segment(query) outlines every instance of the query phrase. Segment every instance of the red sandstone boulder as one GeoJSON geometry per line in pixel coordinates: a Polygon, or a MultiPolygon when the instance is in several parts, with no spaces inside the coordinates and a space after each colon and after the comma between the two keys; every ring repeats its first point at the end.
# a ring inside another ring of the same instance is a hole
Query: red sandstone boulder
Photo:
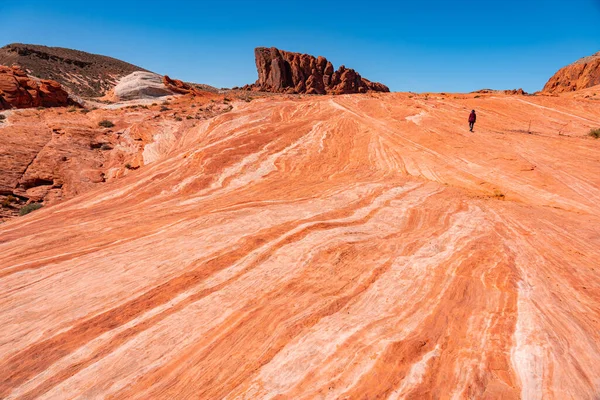
{"type": "Polygon", "coordinates": [[[20,108],[39,107],[37,106],[50,107],[58,107],[76,104],[58,82],[50,80],[42,80],[29,77],[25,72],[18,67],[14,66],[12,67],[0,66],[0,109],[20,108]]]}
{"type": "Polygon", "coordinates": [[[166,74],[163,78],[163,83],[167,89],[179,94],[183,94],[202,95],[206,93],[195,87],[180,80],[172,79],[168,76],[166,74]]]}
{"type": "Polygon", "coordinates": [[[361,77],[355,70],[346,68],[342,66],[335,72],[332,63],[323,57],[316,58],[310,55],[284,51],[273,48],[266,48],[260,47],[255,49],[255,59],[259,77],[254,85],[247,85],[243,89],[283,93],[330,94],[364,93],[369,92],[389,92],[389,88],[381,83],[373,82],[361,77]]]}

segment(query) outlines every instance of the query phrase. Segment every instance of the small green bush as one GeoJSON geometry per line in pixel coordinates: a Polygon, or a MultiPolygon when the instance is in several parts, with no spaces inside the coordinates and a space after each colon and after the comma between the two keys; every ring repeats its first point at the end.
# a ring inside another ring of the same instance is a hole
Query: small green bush
{"type": "Polygon", "coordinates": [[[589,137],[590,136],[596,139],[600,138],[600,128],[595,128],[597,129],[591,129],[589,133],[589,137]]]}
{"type": "Polygon", "coordinates": [[[193,116],[189,115],[185,117],[187,118],[185,119],[189,119],[188,120],[195,118],[193,116]]]}
{"type": "Polygon", "coordinates": [[[113,127],[116,125],[111,121],[107,120],[103,120],[98,123],[98,124],[100,127],[109,128],[113,127]]]}
{"type": "Polygon", "coordinates": [[[43,207],[43,205],[39,203],[31,203],[26,205],[19,210],[19,215],[22,216],[23,216],[43,207]]]}

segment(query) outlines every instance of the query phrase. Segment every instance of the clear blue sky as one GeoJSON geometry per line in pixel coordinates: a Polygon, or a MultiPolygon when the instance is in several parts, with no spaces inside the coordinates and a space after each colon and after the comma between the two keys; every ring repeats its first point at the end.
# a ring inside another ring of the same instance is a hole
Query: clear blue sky
{"type": "Polygon", "coordinates": [[[268,0],[154,1],[105,0],[92,2],[59,0],[0,0],[0,45],[17,42],[66,47],[115,57],[171,77],[223,87],[240,86],[257,80],[252,49],[257,46],[275,46],[282,49],[325,56],[337,67],[342,64],[355,69],[369,79],[386,83],[393,91],[470,91],[482,88],[509,89],[521,87],[530,92],[538,90],[557,69],[582,57],[600,51],[600,0],[510,0],[450,1],[446,0],[396,1],[355,1],[351,0],[321,1],[268,0]]]}

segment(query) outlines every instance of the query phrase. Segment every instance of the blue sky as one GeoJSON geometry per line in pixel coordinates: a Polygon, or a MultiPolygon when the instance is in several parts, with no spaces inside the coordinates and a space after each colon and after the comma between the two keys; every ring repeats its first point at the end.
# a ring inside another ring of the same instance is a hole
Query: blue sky
{"type": "Polygon", "coordinates": [[[600,51],[600,0],[562,0],[446,1],[442,0],[400,1],[316,1],[272,0],[152,1],[105,0],[96,2],[60,0],[0,1],[0,45],[17,42],[66,47],[115,57],[175,78],[223,87],[240,86],[257,80],[252,49],[258,46],[273,46],[286,50],[326,56],[336,67],[342,64],[355,69],[366,78],[385,83],[394,91],[412,91],[465,92],[483,88],[508,89],[521,87],[530,92],[539,90],[555,71],[581,57],[600,51]]]}

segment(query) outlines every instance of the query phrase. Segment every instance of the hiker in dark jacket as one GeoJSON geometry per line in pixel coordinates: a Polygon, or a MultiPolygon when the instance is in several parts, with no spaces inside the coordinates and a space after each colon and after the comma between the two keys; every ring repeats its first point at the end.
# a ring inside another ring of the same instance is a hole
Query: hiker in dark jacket
{"type": "Polygon", "coordinates": [[[474,125],[476,121],[476,115],[475,110],[472,110],[470,114],[468,120],[471,133],[472,132],[473,132],[474,125]]]}

